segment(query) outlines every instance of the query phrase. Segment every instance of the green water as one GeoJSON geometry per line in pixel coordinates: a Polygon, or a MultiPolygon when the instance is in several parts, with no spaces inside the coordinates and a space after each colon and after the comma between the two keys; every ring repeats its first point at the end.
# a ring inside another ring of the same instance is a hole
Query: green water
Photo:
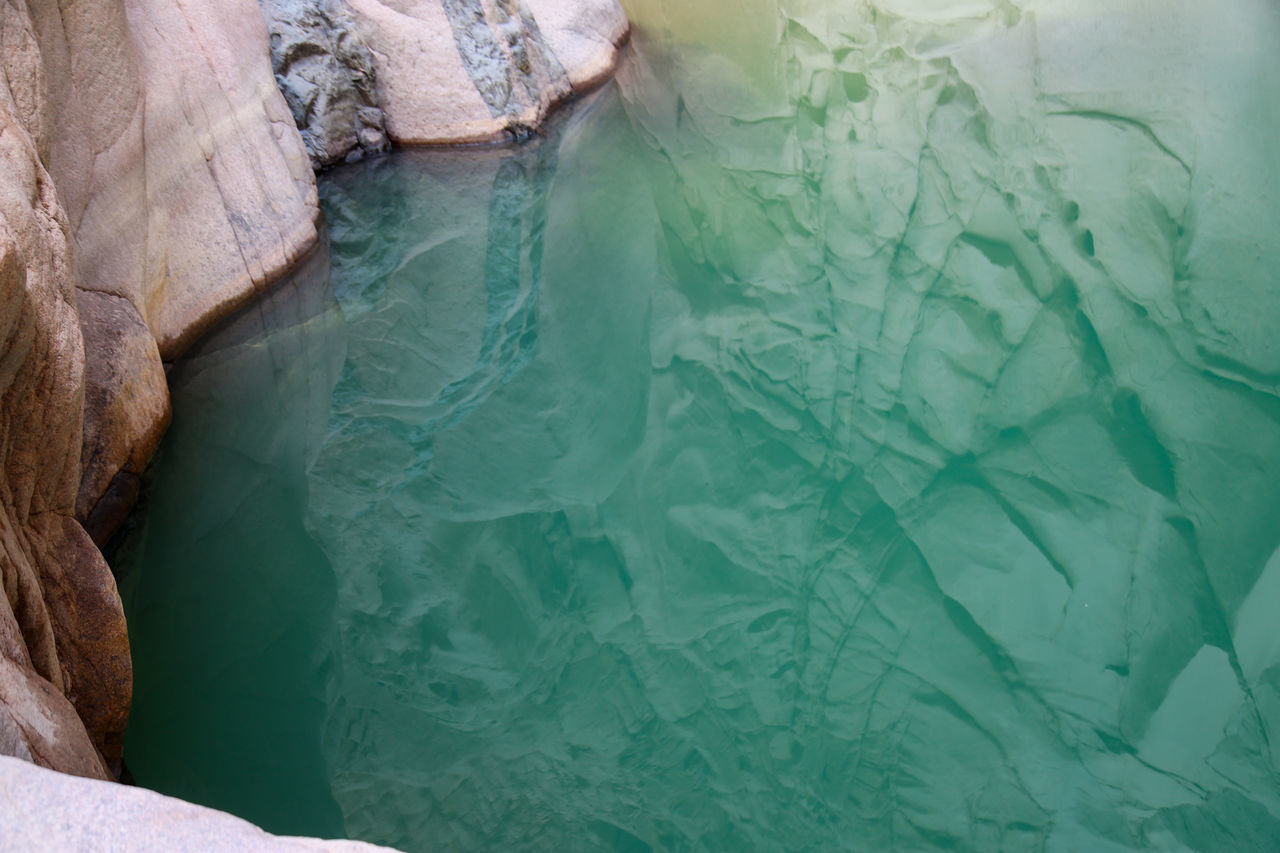
{"type": "Polygon", "coordinates": [[[239,813],[277,832],[348,835],[422,851],[1272,850],[1280,845],[1280,9],[1268,0],[1125,2],[633,0],[634,39],[618,79],[528,145],[511,151],[411,152],[336,171],[321,180],[332,253],[214,336],[171,372],[176,413],[135,531],[116,560],[133,635],[137,688],[126,759],[140,783],[239,813]]]}

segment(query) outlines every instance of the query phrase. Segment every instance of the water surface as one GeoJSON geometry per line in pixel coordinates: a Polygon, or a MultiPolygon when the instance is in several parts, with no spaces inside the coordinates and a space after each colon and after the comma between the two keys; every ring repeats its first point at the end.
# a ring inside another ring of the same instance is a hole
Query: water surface
{"type": "Polygon", "coordinates": [[[137,693],[126,758],[140,783],[238,812],[275,831],[344,834],[418,850],[1097,850],[1268,849],[1280,840],[1280,337],[1280,153],[1280,11],[1270,2],[818,2],[633,0],[636,34],[619,79],[525,147],[506,151],[408,152],[330,173],[321,181],[333,257],[208,340],[172,373],[176,420],[155,467],[145,516],[117,563],[133,632],[137,693]]]}

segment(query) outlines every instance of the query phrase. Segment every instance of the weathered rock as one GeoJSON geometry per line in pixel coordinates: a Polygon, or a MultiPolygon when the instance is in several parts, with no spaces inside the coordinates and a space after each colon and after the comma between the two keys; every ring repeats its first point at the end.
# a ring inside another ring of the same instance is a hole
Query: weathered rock
{"type": "Polygon", "coordinates": [[[46,766],[56,766],[78,776],[106,778],[107,769],[88,738],[83,725],[75,710],[62,694],[47,681],[9,659],[0,656],[0,755],[9,755],[46,766]]]}
{"type": "Polygon", "coordinates": [[[6,661],[0,698],[6,749],[77,772],[103,775],[106,771],[98,752],[117,759],[130,695],[128,649],[123,616],[110,570],[73,517],[80,465],[84,356],[75,305],[70,223],[41,156],[40,137],[27,132],[23,119],[39,131],[49,127],[49,117],[39,96],[46,84],[31,23],[22,10],[6,5],[0,12],[4,85],[0,88],[0,358],[0,578],[5,594],[0,611],[0,648],[6,661]],[[89,728],[93,743],[67,712],[69,700],[89,728]]]}
{"type": "Polygon", "coordinates": [[[91,137],[101,133],[103,151],[86,164],[83,158],[62,163],[54,175],[60,191],[69,198],[79,249],[80,288],[121,298],[105,324],[92,317],[102,301],[82,300],[89,351],[86,470],[76,512],[100,540],[131,502],[134,478],[154,450],[168,417],[160,357],[172,358],[219,318],[248,300],[287,269],[314,241],[318,212],[310,166],[271,77],[265,54],[266,33],[252,0],[227,0],[220,4],[176,4],[129,0],[107,25],[66,30],[66,46],[41,47],[46,54],[65,49],[83,65],[123,81],[91,106],[76,101],[61,107],[62,136],[91,137]],[[147,344],[143,323],[156,342],[147,344]]]}
{"type": "Polygon", "coordinates": [[[137,496],[139,478],[158,445],[169,420],[170,406],[165,377],[154,338],[130,300],[108,293],[81,289],[76,297],[86,352],[93,356],[86,361],[85,434],[81,460],[82,478],[75,513],[97,545],[102,547],[116,527],[125,519],[137,496]]]}
{"type": "Polygon", "coordinates": [[[524,0],[348,0],[357,25],[374,58],[377,94],[392,139],[406,143],[465,143],[520,138],[538,129],[551,107],[602,81],[617,63],[617,47],[627,38],[628,23],[616,0],[541,0],[535,4],[524,0]]]}
{"type": "MultiPolygon", "coordinates": [[[[0,823],[4,833],[0,843],[5,849],[28,851],[103,850],[156,851],[190,850],[213,851],[373,851],[389,849],[354,841],[336,841],[274,836],[239,818],[142,789],[68,776],[43,770],[27,762],[0,756],[0,823]]],[[[5,685],[0,667],[0,690],[5,685]]]]}
{"type": "Polygon", "coordinates": [[[343,160],[386,150],[389,146],[382,109],[378,108],[374,86],[374,62],[345,6],[338,0],[259,0],[270,32],[271,57],[276,79],[297,124],[313,165],[318,169],[343,160]]]}
{"type": "Polygon", "coordinates": [[[583,92],[600,85],[611,75],[618,62],[618,47],[627,36],[630,27],[627,17],[617,2],[566,2],[562,0],[522,0],[539,24],[545,43],[555,55],[564,69],[573,92],[583,92]]]}
{"type": "Polygon", "coordinates": [[[102,538],[125,510],[140,473],[168,421],[168,398],[160,356],[172,356],[228,310],[248,300],[290,266],[315,241],[318,212],[313,175],[300,138],[270,74],[265,24],[253,0],[210,3],[113,0],[97,4],[5,4],[0,10],[0,372],[0,574],[5,594],[0,614],[0,651],[8,662],[0,710],[0,749],[70,772],[101,775],[117,763],[132,690],[127,635],[114,579],[78,518],[102,538]],[[65,703],[72,704],[87,728],[74,736],[65,703]]]}

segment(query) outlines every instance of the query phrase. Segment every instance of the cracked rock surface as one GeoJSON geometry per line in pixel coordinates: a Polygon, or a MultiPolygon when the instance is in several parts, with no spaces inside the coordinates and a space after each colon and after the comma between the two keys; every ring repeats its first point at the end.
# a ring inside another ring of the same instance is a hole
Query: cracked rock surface
{"type": "Polygon", "coordinates": [[[151,785],[177,784],[178,755],[209,769],[209,797],[228,797],[247,769],[311,793],[308,808],[363,838],[413,847],[594,850],[1263,850],[1280,836],[1280,643],[1280,398],[1280,239],[1280,11],[1267,0],[1123,0],[825,3],[632,1],[635,52],[618,81],[530,146],[513,153],[406,154],[333,172],[321,189],[333,239],[336,325],[295,319],[232,342],[175,393],[206,413],[187,424],[157,474],[154,500],[172,509],[140,532],[126,570],[139,654],[134,772],[151,785]],[[276,585],[240,608],[233,656],[171,630],[209,605],[210,578],[232,571],[276,585]],[[285,672],[304,717],[289,741],[309,763],[288,771],[256,761],[238,724],[278,704],[273,673],[285,672]],[[226,429],[256,399],[282,411],[239,432],[226,429]],[[262,562],[192,543],[253,539],[262,562]],[[200,707],[164,703],[176,683],[201,689],[200,707]],[[205,725],[211,737],[188,754],[181,733],[205,725]],[[165,555],[197,554],[184,574],[165,555]]]}
{"type": "Polygon", "coordinates": [[[378,104],[374,83],[374,62],[342,0],[260,0],[270,36],[272,62],[277,82],[295,119],[312,162],[317,169],[360,156],[384,151],[389,147],[384,116],[378,104]]]}

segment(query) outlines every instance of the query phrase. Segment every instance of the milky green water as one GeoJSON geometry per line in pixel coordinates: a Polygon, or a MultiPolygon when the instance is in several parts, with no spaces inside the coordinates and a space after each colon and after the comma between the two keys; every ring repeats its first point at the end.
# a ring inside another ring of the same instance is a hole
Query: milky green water
{"type": "Polygon", "coordinates": [[[619,79],[522,149],[402,154],[329,173],[320,182],[332,253],[208,340],[171,373],[176,413],[136,529],[116,560],[131,626],[138,687],[125,757],[139,783],[242,814],[276,832],[347,835],[417,850],[554,851],[1106,850],[1280,849],[1280,148],[1280,9],[1266,0],[1224,2],[633,0],[635,37],[619,79]]]}

